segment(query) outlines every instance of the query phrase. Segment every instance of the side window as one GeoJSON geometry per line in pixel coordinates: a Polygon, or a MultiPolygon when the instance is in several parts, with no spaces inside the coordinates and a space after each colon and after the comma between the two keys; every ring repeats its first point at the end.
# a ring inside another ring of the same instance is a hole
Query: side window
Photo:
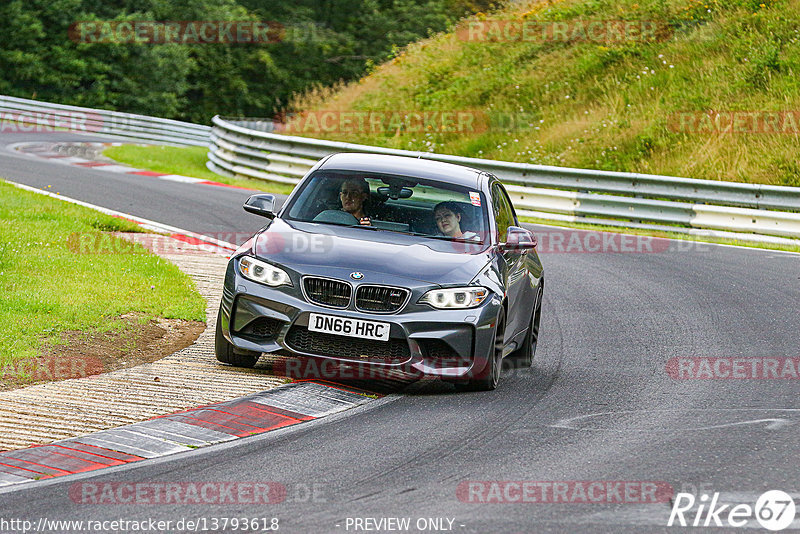
{"type": "Polygon", "coordinates": [[[492,185],[492,204],[494,216],[497,224],[499,237],[499,242],[505,242],[508,227],[516,224],[513,209],[505,193],[500,184],[496,183],[492,185]]]}

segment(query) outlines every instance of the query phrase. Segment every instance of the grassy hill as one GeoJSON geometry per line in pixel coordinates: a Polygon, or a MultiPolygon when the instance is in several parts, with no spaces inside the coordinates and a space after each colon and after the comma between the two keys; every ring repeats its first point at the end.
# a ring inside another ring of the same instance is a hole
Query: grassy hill
{"type": "Polygon", "coordinates": [[[352,126],[352,121],[329,129],[315,126],[318,121],[297,122],[289,133],[400,148],[551,165],[800,186],[800,0],[567,0],[518,4],[462,22],[455,30],[410,45],[358,82],[310,92],[295,98],[292,108],[302,113],[334,110],[352,118],[357,111],[384,111],[383,117],[415,110],[468,112],[479,118],[477,127],[449,133],[434,125],[421,130],[389,118],[375,128],[352,126]],[[617,31],[627,23],[634,31],[617,31]]]}

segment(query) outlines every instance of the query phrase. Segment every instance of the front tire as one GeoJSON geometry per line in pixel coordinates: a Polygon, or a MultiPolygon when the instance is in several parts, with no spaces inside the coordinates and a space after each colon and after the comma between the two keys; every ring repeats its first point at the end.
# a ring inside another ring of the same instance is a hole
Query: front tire
{"type": "Polygon", "coordinates": [[[490,391],[496,389],[501,375],[504,343],[505,325],[505,310],[501,307],[498,314],[495,331],[494,342],[487,357],[487,368],[481,374],[481,376],[474,378],[466,382],[459,382],[455,383],[456,389],[464,391],[490,391]]]}
{"type": "Polygon", "coordinates": [[[221,322],[222,314],[221,309],[217,319],[215,335],[215,354],[218,361],[238,367],[249,368],[253,368],[259,360],[260,354],[251,352],[245,353],[235,352],[233,346],[224,336],[222,332],[221,322]]]}

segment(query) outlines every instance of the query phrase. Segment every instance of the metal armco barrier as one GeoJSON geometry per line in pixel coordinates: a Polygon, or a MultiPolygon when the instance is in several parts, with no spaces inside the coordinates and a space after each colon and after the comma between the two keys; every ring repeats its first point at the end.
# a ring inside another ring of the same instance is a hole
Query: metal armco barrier
{"type": "Polygon", "coordinates": [[[627,173],[554,167],[385,148],[271,133],[266,121],[225,119],[217,115],[213,120],[207,167],[217,173],[285,183],[296,183],[320,159],[329,154],[340,152],[362,152],[415,157],[463,165],[491,172],[504,182],[519,214],[570,222],[587,222],[617,226],[630,226],[682,231],[688,228],[738,232],[794,238],[800,237],[800,188],[627,173]]]}
{"type": "Polygon", "coordinates": [[[173,120],[119,112],[50,103],[0,95],[0,127],[22,132],[63,130],[96,134],[146,143],[209,146],[207,167],[220,174],[294,184],[321,158],[336,152],[361,152],[405,156],[459,164],[491,172],[505,183],[517,210],[522,215],[567,222],[583,222],[625,227],[637,227],[695,233],[701,230],[742,233],[800,239],[800,188],[545,166],[394,149],[276,134],[271,121],[260,119],[226,119],[215,115],[212,127],[173,120]]]}
{"type": "Polygon", "coordinates": [[[76,132],[99,134],[111,137],[133,140],[145,143],[204,146],[208,146],[211,127],[173,120],[112,111],[57,104],[0,95],[0,118],[4,127],[11,127],[22,133],[29,132],[62,130],[76,132]]]}

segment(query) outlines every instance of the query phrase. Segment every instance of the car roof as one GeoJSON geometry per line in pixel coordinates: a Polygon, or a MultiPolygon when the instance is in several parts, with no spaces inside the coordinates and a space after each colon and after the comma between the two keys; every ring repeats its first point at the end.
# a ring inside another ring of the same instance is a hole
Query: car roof
{"type": "Polygon", "coordinates": [[[424,159],[390,155],[359,153],[338,153],[331,156],[323,162],[319,169],[332,170],[348,170],[391,174],[429,179],[476,189],[480,187],[479,179],[482,171],[464,166],[424,159]]]}

